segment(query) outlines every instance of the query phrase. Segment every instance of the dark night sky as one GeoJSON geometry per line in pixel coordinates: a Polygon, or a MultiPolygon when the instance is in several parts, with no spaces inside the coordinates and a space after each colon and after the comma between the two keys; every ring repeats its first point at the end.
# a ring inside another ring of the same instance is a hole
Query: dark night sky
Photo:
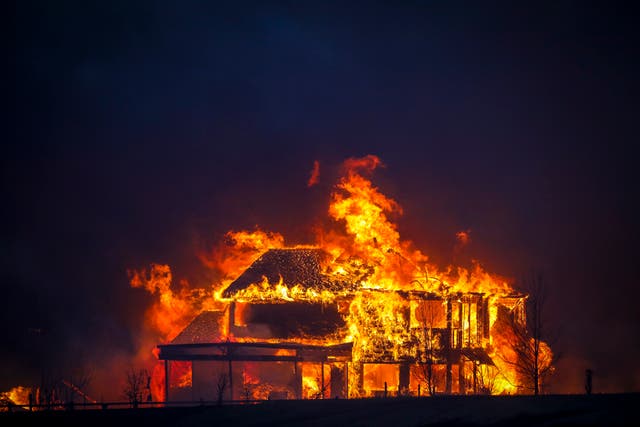
{"type": "Polygon", "coordinates": [[[39,377],[43,364],[53,369],[89,361],[98,365],[114,355],[133,354],[148,296],[128,286],[126,270],[158,262],[171,264],[176,276],[202,287],[211,277],[195,256],[198,250],[215,244],[226,230],[255,227],[282,232],[291,244],[309,239],[311,226],[324,216],[337,167],[346,157],[377,154],[388,166],[374,175],[374,182],[404,207],[400,230],[441,264],[453,261],[454,233],[471,228],[472,242],[463,256],[479,259],[488,270],[513,278],[532,268],[541,269],[552,288],[549,317],[559,326],[560,339],[554,348],[563,354],[556,382],[557,392],[582,392],[584,368],[594,368],[594,391],[640,391],[640,320],[638,315],[636,174],[632,147],[637,141],[639,107],[637,15],[612,2],[535,2],[515,7],[509,2],[356,2],[144,2],[18,1],[14,7],[15,44],[8,57],[15,70],[15,98],[2,148],[2,227],[0,391],[39,377]],[[306,182],[314,160],[321,163],[321,184],[308,189],[306,182]]]}

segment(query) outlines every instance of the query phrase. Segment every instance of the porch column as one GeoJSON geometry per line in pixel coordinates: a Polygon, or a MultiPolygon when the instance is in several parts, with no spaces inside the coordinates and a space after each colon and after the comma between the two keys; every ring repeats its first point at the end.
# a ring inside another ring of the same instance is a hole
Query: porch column
{"type": "Polygon", "coordinates": [[[165,403],[169,401],[169,376],[170,372],[169,365],[169,360],[164,359],[165,377],[165,403]]]}

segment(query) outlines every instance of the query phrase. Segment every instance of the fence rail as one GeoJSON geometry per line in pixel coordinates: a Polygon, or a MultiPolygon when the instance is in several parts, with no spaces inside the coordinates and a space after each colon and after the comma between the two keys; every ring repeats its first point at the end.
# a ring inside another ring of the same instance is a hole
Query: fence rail
{"type": "Polygon", "coordinates": [[[237,400],[209,401],[199,400],[197,401],[171,401],[167,402],[147,401],[135,402],[123,401],[101,402],[79,402],[41,404],[22,404],[8,403],[4,402],[0,403],[0,412],[29,411],[64,410],[68,411],[73,410],[95,410],[149,408],[185,407],[206,406],[231,405],[237,405],[260,404],[268,400],[237,400]]]}

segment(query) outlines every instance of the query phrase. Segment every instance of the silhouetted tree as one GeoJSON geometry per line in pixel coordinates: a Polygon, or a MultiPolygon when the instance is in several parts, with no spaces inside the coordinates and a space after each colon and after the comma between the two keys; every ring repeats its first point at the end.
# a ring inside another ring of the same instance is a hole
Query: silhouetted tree
{"type": "Polygon", "coordinates": [[[62,377],[59,372],[53,373],[52,369],[43,370],[39,387],[36,393],[36,400],[39,405],[44,405],[48,408],[62,407],[64,403],[63,399],[66,388],[62,381],[62,377]]]}
{"type": "Polygon", "coordinates": [[[593,371],[590,369],[586,369],[585,374],[585,390],[586,394],[591,394],[592,392],[592,379],[593,371]]]}
{"type": "Polygon", "coordinates": [[[242,390],[242,394],[245,401],[248,401],[251,396],[251,385],[248,379],[247,375],[245,371],[243,371],[242,374],[243,385],[242,390]]]}
{"type": "Polygon", "coordinates": [[[496,380],[501,374],[500,370],[497,367],[489,365],[479,364],[474,367],[475,371],[476,378],[477,384],[477,388],[476,393],[480,394],[491,395],[495,390],[496,380]]]}
{"type": "Polygon", "coordinates": [[[61,380],[61,384],[65,386],[65,401],[69,404],[75,403],[76,397],[79,395],[85,403],[89,400],[96,402],[91,397],[87,395],[85,390],[91,382],[93,376],[91,371],[84,368],[79,368],[74,371],[69,373],[66,377],[61,380]]]}
{"type": "Polygon", "coordinates": [[[510,316],[509,325],[512,332],[512,349],[515,355],[515,359],[504,359],[507,363],[513,365],[522,382],[521,386],[537,395],[540,394],[546,384],[558,358],[558,354],[553,354],[548,344],[548,340],[552,338],[553,327],[548,324],[547,314],[545,310],[549,290],[541,272],[532,271],[522,282],[522,290],[528,292],[526,316],[526,323],[514,316],[510,316]]]}
{"type": "Polygon", "coordinates": [[[126,374],[126,381],[123,393],[124,396],[135,408],[139,402],[142,402],[145,390],[145,386],[147,385],[149,376],[146,369],[135,370],[134,368],[130,368],[126,374]]]}
{"type": "Polygon", "coordinates": [[[329,387],[329,383],[327,381],[323,381],[324,372],[316,367],[315,371],[316,373],[316,377],[315,379],[318,386],[318,391],[313,396],[314,399],[324,399],[327,391],[329,387]]]}
{"type": "Polygon", "coordinates": [[[217,398],[218,404],[221,404],[223,400],[224,396],[225,389],[227,388],[228,384],[228,376],[226,373],[223,373],[219,374],[218,379],[216,386],[217,390],[217,398]]]}
{"type": "Polygon", "coordinates": [[[437,390],[437,385],[440,379],[439,371],[435,368],[441,351],[440,335],[436,333],[434,326],[443,314],[437,308],[442,302],[426,300],[422,302],[416,309],[416,320],[421,323],[423,345],[422,346],[416,374],[419,381],[425,384],[427,393],[432,396],[436,394],[437,390]]]}

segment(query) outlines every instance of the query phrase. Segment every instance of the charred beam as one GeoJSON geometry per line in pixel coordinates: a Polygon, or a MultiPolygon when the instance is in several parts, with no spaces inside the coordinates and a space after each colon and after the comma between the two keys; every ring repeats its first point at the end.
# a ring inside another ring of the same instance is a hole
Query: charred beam
{"type": "Polygon", "coordinates": [[[293,362],[314,361],[312,360],[304,360],[296,356],[286,356],[264,355],[235,355],[230,358],[228,355],[212,355],[200,354],[196,355],[180,354],[176,354],[164,360],[167,362],[171,360],[180,361],[243,361],[270,362],[293,362]]]}

